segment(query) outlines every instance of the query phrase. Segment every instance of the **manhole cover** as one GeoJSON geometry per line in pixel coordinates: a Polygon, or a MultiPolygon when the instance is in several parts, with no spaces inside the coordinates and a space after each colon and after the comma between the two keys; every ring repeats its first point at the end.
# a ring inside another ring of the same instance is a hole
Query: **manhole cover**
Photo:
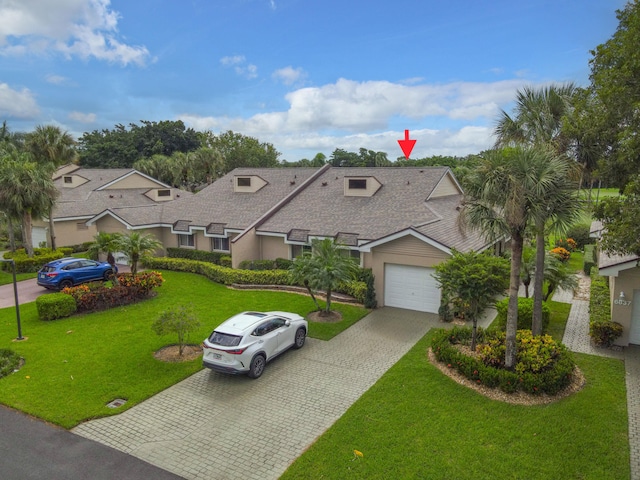
{"type": "Polygon", "coordinates": [[[108,403],[107,406],[107,407],[112,408],[118,408],[125,404],[126,402],[126,400],[122,399],[114,399],[114,400],[108,403]]]}

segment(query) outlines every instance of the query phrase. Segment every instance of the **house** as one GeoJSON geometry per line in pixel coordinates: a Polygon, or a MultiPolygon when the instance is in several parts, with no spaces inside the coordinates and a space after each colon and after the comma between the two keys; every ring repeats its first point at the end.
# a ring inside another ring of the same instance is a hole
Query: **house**
{"type": "Polygon", "coordinates": [[[283,258],[293,259],[310,248],[312,238],[332,238],[344,245],[363,268],[371,268],[374,274],[378,304],[436,313],[440,305],[440,292],[433,275],[435,266],[450,256],[453,249],[461,251],[481,251],[495,246],[476,231],[466,229],[459,223],[462,189],[448,167],[398,167],[342,168],[326,165],[320,168],[241,168],[233,170],[196,194],[184,195],[172,190],[172,201],[159,202],[153,193],[142,194],[150,201],[135,205],[130,202],[117,202],[122,189],[115,188],[125,172],[114,173],[114,178],[104,182],[107,197],[100,197],[99,207],[74,221],[97,231],[141,230],[155,235],[165,246],[229,253],[234,269],[243,261],[283,258]]]}
{"type": "Polygon", "coordinates": [[[623,335],[616,340],[615,344],[622,346],[633,344],[640,345],[640,257],[633,255],[609,255],[604,252],[600,252],[598,258],[599,274],[609,277],[609,282],[611,301],[611,317],[613,321],[620,323],[623,327],[623,335]]]}
{"type": "MultiPolygon", "coordinates": [[[[94,220],[107,210],[119,212],[127,211],[134,212],[155,210],[159,218],[163,205],[176,199],[190,197],[192,193],[173,188],[145,174],[132,169],[88,169],[75,165],[65,165],[57,170],[53,177],[54,183],[58,190],[59,195],[52,215],[57,246],[75,245],[92,241],[97,232],[122,232],[126,230],[122,225],[105,222],[100,223],[94,220]]],[[[33,231],[33,243],[36,247],[42,243],[48,243],[49,235],[49,221],[39,220],[34,222],[33,231]]]]}

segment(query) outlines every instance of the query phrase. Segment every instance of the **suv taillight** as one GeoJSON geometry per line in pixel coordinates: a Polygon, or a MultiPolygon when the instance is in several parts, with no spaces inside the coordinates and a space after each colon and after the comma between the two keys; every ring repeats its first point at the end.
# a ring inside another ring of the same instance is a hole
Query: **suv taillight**
{"type": "Polygon", "coordinates": [[[239,355],[243,353],[246,349],[247,347],[240,349],[227,350],[224,352],[230,354],[235,355],[239,355]]]}

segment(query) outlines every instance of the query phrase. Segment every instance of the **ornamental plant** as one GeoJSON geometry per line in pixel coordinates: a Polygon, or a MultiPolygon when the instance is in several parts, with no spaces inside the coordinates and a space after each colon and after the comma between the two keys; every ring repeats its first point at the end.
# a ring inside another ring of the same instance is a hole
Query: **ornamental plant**
{"type": "Polygon", "coordinates": [[[562,247],[556,247],[552,249],[549,253],[555,256],[561,260],[561,261],[566,262],[570,257],[570,252],[566,249],[562,247]]]}
{"type": "Polygon", "coordinates": [[[560,238],[556,240],[555,245],[557,247],[561,247],[565,249],[570,252],[572,252],[576,250],[578,246],[577,242],[572,238],[560,238]]]}

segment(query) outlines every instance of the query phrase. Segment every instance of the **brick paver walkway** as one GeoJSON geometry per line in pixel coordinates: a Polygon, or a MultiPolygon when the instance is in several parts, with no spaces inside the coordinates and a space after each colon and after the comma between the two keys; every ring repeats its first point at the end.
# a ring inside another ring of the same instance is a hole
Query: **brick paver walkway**
{"type": "Polygon", "coordinates": [[[260,380],[251,380],[243,376],[229,376],[203,370],[119,415],[87,422],[75,428],[74,433],[106,444],[189,479],[277,479],[291,463],[329,427],[433,326],[440,325],[437,316],[391,308],[383,308],[374,312],[329,342],[312,339],[301,350],[288,352],[271,363],[260,380]]]}

